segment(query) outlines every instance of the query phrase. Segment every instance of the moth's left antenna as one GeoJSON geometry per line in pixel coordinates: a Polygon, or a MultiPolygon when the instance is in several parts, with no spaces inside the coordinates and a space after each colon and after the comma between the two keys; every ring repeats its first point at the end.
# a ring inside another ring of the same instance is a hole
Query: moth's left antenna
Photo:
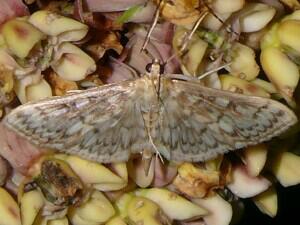
{"type": "MultiPolygon", "coordinates": [[[[163,6],[164,0],[160,0],[158,5],[157,6],[153,20],[151,24],[151,26],[148,30],[146,37],[141,49],[141,52],[145,52],[146,54],[150,54],[146,49],[146,47],[148,44],[150,40],[150,37],[158,21],[160,13],[161,7],[163,6]]],[[[154,58],[151,54],[152,60],[154,60],[154,58]]]]}

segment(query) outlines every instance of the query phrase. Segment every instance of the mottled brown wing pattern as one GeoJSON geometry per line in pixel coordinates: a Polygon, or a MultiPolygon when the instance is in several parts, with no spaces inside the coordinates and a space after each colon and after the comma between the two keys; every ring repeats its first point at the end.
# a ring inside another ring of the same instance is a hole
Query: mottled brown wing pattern
{"type": "Polygon", "coordinates": [[[20,106],[6,117],[6,125],[40,147],[52,148],[64,152],[78,155],[84,158],[104,163],[126,161],[131,153],[137,153],[147,149],[154,151],[158,151],[168,159],[179,161],[203,161],[232,150],[262,142],[280,134],[297,121],[295,114],[281,103],[269,99],[250,96],[246,96],[205,87],[193,82],[172,80],[168,78],[161,78],[161,89],[159,99],[153,85],[159,81],[145,76],[133,81],[125,81],[118,84],[108,85],[62,97],[56,97],[20,106]]]}
{"type": "Polygon", "coordinates": [[[67,153],[78,155],[84,158],[106,163],[110,162],[125,161],[129,158],[130,150],[135,151],[148,147],[148,143],[145,139],[147,135],[144,126],[144,122],[139,110],[140,106],[136,100],[136,89],[128,87],[134,85],[134,81],[126,81],[113,85],[108,85],[90,90],[84,91],[67,96],[48,99],[23,105],[14,110],[6,119],[6,125],[38,146],[55,149],[67,153]]]}
{"type": "Polygon", "coordinates": [[[266,141],[278,135],[297,122],[297,119],[294,113],[284,105],[276,101],[264,98],[243,95],[215,89],[207,88],[196,83],[172,80],[168,80],[167,89],[162,97],[164,114],[162,113],[159,127],[160,139],[159,144],[163,147],[169,149],[171,159],[177,161],[202,161],[213,158],[217,155],[236,149],[266,141]]]}

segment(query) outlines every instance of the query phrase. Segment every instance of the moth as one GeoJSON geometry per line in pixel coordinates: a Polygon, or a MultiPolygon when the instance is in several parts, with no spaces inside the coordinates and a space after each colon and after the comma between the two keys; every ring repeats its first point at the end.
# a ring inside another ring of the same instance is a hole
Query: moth
{"type": "Polygon", "coordinates": [[[161,155],[168,160],[181,161],[204,161],[215,157],[220,154],[269,140],[285,131],[291,126],[297,122],[297,118],[291,110],[279,102],[265,98],[244,95],[206,87],[194,81],[177,79],[175,75],[161,74],[161,67],[158,61],[154,61],[151,65],[149,72],[138,78],[114,84],[106,85],[74,93],[61,97],[55,97],[25,104],[20,106],[11,112],[5,119],[6,126],[39,147],[51,148],[62,152],[77,155],[87,159],[103,163],[127,161],[131,154],[145,152],[161,155]]]}

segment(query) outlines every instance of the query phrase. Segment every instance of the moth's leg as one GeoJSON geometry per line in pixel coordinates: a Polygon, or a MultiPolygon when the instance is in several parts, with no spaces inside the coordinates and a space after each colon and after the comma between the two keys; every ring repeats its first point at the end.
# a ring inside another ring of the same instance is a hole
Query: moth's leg
{"type": "Polygon", "coordinates": [[[66,96],[67,95],[77,94],[83,91],[81,90],[69,90],[66,92],[66,96]]]}
{"type": "Polygon", "coordinates": [[[169,78],[173,80],[180,80],[194,82],[199,82],[198,78],[197,77],[181,74],[166,74],[162,75],[166,78],[169,78]]]}
{"type": "Polygon", "coordinates": [[[203,74],[201,74],[198,78],[198,80],[200,80],[206,77],[207,76],[208,76],[214,73],[219,71],[220,70],[225,68],[230,65],[231,65],[231,62],[228,63],[223,65],[216,68],[212,69],[208,71],[203,74]]]}
{"type": "Polygon", "coordinates": [[[200,82],[198,81],[214,73],[219,71],[219,70],[223,69],[228,66],[232,64],[230,63],[228,63],[223,65],[208,71],[201,75],[197,77],[190,76],[182,74],[164,74],[164,77],[177,80],[180,80],[192,82],[200,82]]]}

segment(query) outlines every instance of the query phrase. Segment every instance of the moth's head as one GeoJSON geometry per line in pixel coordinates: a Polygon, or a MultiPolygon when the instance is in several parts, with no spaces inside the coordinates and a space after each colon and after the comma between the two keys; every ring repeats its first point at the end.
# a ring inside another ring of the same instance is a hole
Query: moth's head
{"type": "Polygon", "coordinates": [[[147,64],[146,67],[147,75],[150,77],[157,77],[164,72],[164,65],[160,63],[160,60],[158,59],[154,59],[152,63],[147,64]]]}

